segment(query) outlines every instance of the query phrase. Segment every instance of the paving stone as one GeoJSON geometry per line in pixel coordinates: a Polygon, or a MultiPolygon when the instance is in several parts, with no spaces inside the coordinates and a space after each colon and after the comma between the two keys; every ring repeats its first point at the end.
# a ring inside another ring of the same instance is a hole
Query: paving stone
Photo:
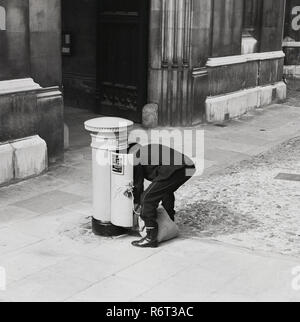
{"type": "Polygon", "coordinates": [[[75,203],[80,202],[83,198],[77,195],[64,192],[57,190],[51,191],[34,197],[29,199],[20,201],[13,204],[13,206],[25,209],[41,214],[46,214],[48,213],[75,203]]]}
{"type": "Polygon", "coordinates": [[[5,256],[1,256],[0,262],[0,266],[5,267],[7,273],[8,283],[9,286],[12,282],[15,282],[30,276],[44,269],[54,265],[61,261],[65,259],[70,256],[60,257],[57,253],[55,257],[53,252],[36,252],[34,248],[30,252],[30,248],[20,250],[13,253],[5,256]]]}
{"type": "Polygon", "coordinates": [[[56,274],[46,269],[45,269],[26,278],[11,284],[4,295],[6,299],[16,302],[59,302],[64,301],[73,296],[77,293],[89,287],[91,283],[74,277],[68,276],[67,272],[60,274],[56,274]]]}
{"type": "Polygon", "coordinates": [[[233,142],[230,140],[225,140],[221,138],[220,139],[216,138],[212,138],[206,137],[205,142],[205,147],[208,148],[216,148],[221,150],[225,150],[235,152],[237,153],[248,154],[251,149],[254,149],[258,146],[249,144],[244,144],[233,142]]]}
{"type": "Polygon", "coordinates": [[[73,194],[77,194],[83,197],[90,199],[92,199],[93,191],[92,192],[92,187],[90,183],[87,184],[83,183],[72,183],[74,184],[70,184],[66,185],[60,189],[62,191],[73,194]]]}
{"type": "Polygon", "coordinates": [[[121,239],[113,240],[109,239],[109,243],[106,244],[105,247],[98,247],[91,250],[86,253],[86,256],[93,259],[100,260],[107,262],[111,262],[117,264],[120,270],[122,270],[134,264],[142,261],[156,253],[162,251],[159,249],[146,249],[146,250],[130,247],[128,247],[135,238],[129,237],[125,237],[121,239]]]}
{"type": "Polygon", "coordinates": [[[159,283],[173,276],[177,273],[187,268],[190,264],[186,261],[182,261],[182,258],[178,257],[174,255],[163,253],[158,253],[143,261],[127,269],[120,272],[116,276],[123,278],[125,278],[141,283],[151,286],[157,285],[159,283]],[[145,267],[147,267],[147,271],[145,271],[145,267]]]}
{"type": "MultiPolygon", "coordinates": [[[[214,272],[197,267],[192,267],[181,272],[166,280],[142,295],[141,301],[150,301],[150,299],[154,299],[158,302],[171,301],[169,302],[192,301],[198,302],[209,300],[210,296],[212,296],[214,292],[224,288],[225,285],[230,282],[232,278],[236,275],[236,272],[231,272],[231,274],[216,275],[214,272]]],[[[139,300],[135,297],[135,301],[139,300]]]]}
{"type": "Polygon", "coordinates": [[[48,269],[55,275],[67,272],[68,276],[72,276],[72,277],[81,279],[93,283],[99,282],[112,275],[118,271],[118,266],[113,263],[109,262],[105,262],[100,260],[96,260],[89,258],[85,256],[77,256],[65,260],[58,263],[50,268],[48,269]]]}
{"type": "Polygon", "coordinates": [[[148,286],[134,281],[114,276],[96,284],[84,291],[71,298],[72,301],[85,302],[102,302],[106,301],[111,302],[128,302],[132,300],[149,289],[148,286]]]}
{"type": "Polygon", "coordinates": [[[53,238],[64,232],[70,228],[69,224],[71,221],[73,226],[77,221],[77,216],[84,217],[83,215],[79,215],[71,211],[66,211],[61,212],[50,212],[45,216],[37,216],[24,220],[19,221],[10,225],[11,228],[15,230],[24,234],[36,237],[42,239],[46,239],[53,238]]]}
{"type": "Polygon", "coordinates": [[[7,206],[9,207],[4,207],[1,209],[0,210],[0,226],[11,224],[25,219],[26,218],[30,218],[36,216],[36,213],[26,210],[11,206],[7,206]]]}
{"type": "Polygon", "coordinates": [[[234,294],[251,298],[255,298],[260,301],[287,301],[297,298],[300,302],[300,293],[298,294],[292,287],[292,279],[293,281],[292,269],[297,266],[297,261],[292,262],[282,259],[262,258],[257,262],[255,264],[255,268],[260,274],[254,274],[254,266],[249,265],[247,270],[237,276],[228,284],[222,289],[222,293],[234,294]],[[277,269],[274,269],[275,265],[277,269]]]}
{"type": "Polygon", "coordinates": [[[13,251],[18,250],[27,246],[35,243],[40,241],[40,239],[29,235],[23,234],[10,228],[3,228],[2,230],[1,228],[0,241],[0,255],[3,255],[13,251]]]}

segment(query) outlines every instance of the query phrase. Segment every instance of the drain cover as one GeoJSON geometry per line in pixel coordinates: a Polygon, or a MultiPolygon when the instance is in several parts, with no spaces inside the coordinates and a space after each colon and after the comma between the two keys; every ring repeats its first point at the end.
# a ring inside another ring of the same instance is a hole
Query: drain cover
{"type": "Polygon", "coordinates": [[[298,182],[299,181],[300,183],[300,174],[292,174],[284,173],[280,173],[274,178],[277,180],[294,181],[298,182]]]}

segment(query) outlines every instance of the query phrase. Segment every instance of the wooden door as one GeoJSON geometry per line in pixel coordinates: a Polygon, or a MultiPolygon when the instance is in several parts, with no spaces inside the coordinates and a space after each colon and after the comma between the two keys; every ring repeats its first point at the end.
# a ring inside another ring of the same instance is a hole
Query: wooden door
{"type": "Polygon", "coordinates": [[[147,99],[147,79],[148,49],[148,0],[99,0],[98,46],[97,89],[97,109],[100,114],[123,117],[137,122],[141,122],[142,108],[147,99]]]}

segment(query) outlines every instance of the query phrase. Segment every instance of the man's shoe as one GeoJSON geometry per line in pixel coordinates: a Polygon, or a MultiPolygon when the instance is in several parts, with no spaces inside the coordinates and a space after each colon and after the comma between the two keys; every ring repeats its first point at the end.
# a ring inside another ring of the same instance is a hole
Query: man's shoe
{"type": "Polygon", "coordinates": [[[147,238],[147,237],[144,238],[139,241],[136,241],[132,242],[132,244],[134,247],[145,248],[157,248],[158,246],[158,241],[152,241],[148,239],[147,238]]]}
{"type": "Polygon", "coordinates": [[[147,234],[148,235],[144,238],[138,241],[134,241],[132,244],[133,246],[141,248],[157,248],[159,243],[158,242],[157,238],[158,236],[158,228],[146,228],[147,234]]]}

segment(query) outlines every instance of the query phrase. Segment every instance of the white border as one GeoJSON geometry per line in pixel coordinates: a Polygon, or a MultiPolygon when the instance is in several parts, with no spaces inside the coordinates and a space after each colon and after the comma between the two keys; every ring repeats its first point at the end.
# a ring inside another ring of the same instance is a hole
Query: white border
{"type": "Polygon", "coordinates": [[[242,55],[229,56],[225,57],[209,58],[207,63],[206,66],[209,67],[215,67],[229,65],[239,64],[246,63],[252,61],[260,61],[267,60],[284,58],[285,56],[284,52],[282,51],[277,51],[273,52],[257,53],[242,55]]]}

